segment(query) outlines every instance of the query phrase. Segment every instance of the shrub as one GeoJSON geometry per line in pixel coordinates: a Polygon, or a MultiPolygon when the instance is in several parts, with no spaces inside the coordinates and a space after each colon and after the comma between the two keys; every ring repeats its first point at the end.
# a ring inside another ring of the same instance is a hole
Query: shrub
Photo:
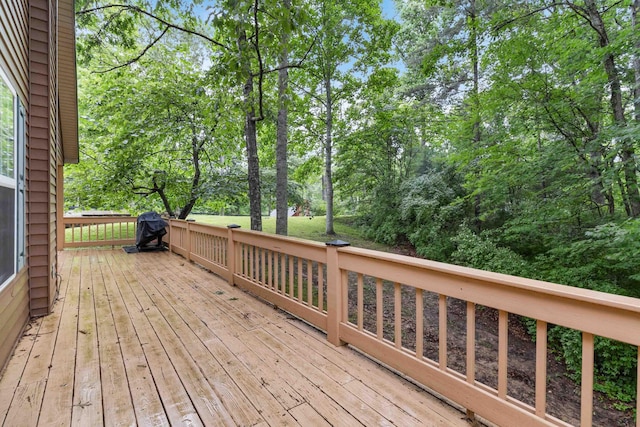
{"type": "MultiPolygon", "coordinates": [[[[631,345],[605,338],[596,336],[594,342],[594,389],[613,399],[626,403],[632,402],[635,398],[636,392],[637,348],[631,345]]],[[[548,336],[550,349],[559,355],[566,364],[572,379],[578,383],[581,383],[582,353],[582,343],[580,331],[556,326],[550,328],[548,336]]]]}
{"type": "Polygon", "coordinates": [[[529,267],[526,261],[519,255],[510,249],[496,245],[492,240],[486,237],[475,234],[467,227],[463,226],[453,240],[456,246],[455,250],[451,256],[451,261],[457,264],[485,270],[514,275],[529,277],[529,267]]]}

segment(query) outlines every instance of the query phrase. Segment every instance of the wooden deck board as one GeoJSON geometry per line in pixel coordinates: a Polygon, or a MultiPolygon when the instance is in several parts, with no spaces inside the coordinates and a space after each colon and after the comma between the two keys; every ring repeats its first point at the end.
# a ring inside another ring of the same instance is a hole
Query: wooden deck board
{"type": "Polygon", "coordinates": [[[77,345],[75,374],[73,399],[72,426],[96,426],[103,425],[102,391],[100,377],[100,361],[98,347],[97,324],[94,301],[94,277],[96,272],[95,255],[81,257],[80,274],[81,278],[80,295],[78,315],[78,324],[77,345]]]}
{"type": "MultiPolygon", "coordinates": [[[[234,423],[241,425],[253,425],[261,421],[259,414],[251,405],[246,404],[246,399],[241,390],[224,374],[221,366],[211,355],[200,339],[178,313],[190,313],[190,308],[185,305],[171,305],[163,297],[147,267],[139,270],[139,279],[143,285],[137,289],[138,298],[152,307],[146,313],[161,339],[172,360],[177,360],[183,363],[178,371],[192,400],[198,409],[198,413],[206,425],[228,425],[234,423]]],[[[152,268],[164,268],[161,266],[152,268]]]]}
{"type": "Polygon", "coordinates": [[[104,416],[105,426],[130,426],[136,424],[136,420],[131,393],[121,392],[129,390],[126,369],[121,350],[116,327],[115,320],[105,282],[112,279],[107,270],[106,260],[92,264],[95,310],[96,318],[101,320],[97,324],[97,330],[99,346],[100,366],[104,416]]]}
{"type": "MultiPolygon", "coordinates": [[[[137,300],[132,288],[143,286],[138,280],[134,265],[126,261],[121,263],[117,259],[119,268],[123,269],[124,282],[120,284],[120,289],[129,314],[133,322],[140,343],[143,347],[146,359],[157,388],[168,418],[172,425],[204,425],[197,412],[167,352],[146,315],[146,311],[150,310],[150,306],[137,300]]],[[[176,363],[180,364],[183,362],[177,359],[176,363]]]]}
{"type": "Polygon", "coordinates": [[[36,318],[28,326],[17,346],[12,357],[9,361],[5,371],[0,379],[0,425],[2,425],[7,414],[17,388],[35,342],[43,318],[36,318]]]}
{"type": "Polygon", "coordinates": [[[102,274],[105,278],[106,289],[109,296],[112,311],[115,322],[117,334],[127,374],[129,389],[137,422],[141,425],[162,426],[170,425],[155,383],[151,374],[148,362],[141,343],[135,330],[131,317],[128,312],[118,283],[127,283],[122,271],[114,261],[112,257],[107,257],[107,263],[101,265],[102,274]]]}
{"type": "Polygon", "coordinates": [[[252,425],[256,426],[393,425],[465,426],[464,415],[347,347],[335,347],[328,343],[324,334],[267,305],[178,256],[167,253],[126,254],[120,250],[73,250],[61,254],[63,279],[60,298],[52,315],[34,322],[19,344],[0,381],[0,426],[39,425],[43,426],[96,425],[252,425]]]}
{"type": "MultiPolygon", "coordinates": [[[[189,343],[190,353],[193,358],[198,364],[203,374],[207,378],[216,380],[211,382],[212,386],[223,398],[226,406],[230,407],[232,415],[247,412],[253,416],[261,414],[270,423],[277,425],[298,425],[295,421],[271,394],[263,388],[264,383],[239,363],[236,353],[229,350],[223,342],[219,340],[208,325],[214,323],[207,313],[200,312],[198,315],[188,308],[199,303],[192,299],[193,292],[182,293],[181,300],[174,292],[164,292],[160,295],[164,282],[157,282],[154,301],[165,314],[165,316],[176,329],[176,333],[185,344],[189,343]],[[227,382],[221,390],[221,380],[228,378],[234,382],[227,382]],[[236,391],[231,395],[228,390],[236,391]],[[246,405],[251,404],[251,409],[246,405]]],[[[257,421],[249,419],[244,420],[236,419],[236,424],[247,425],[253,425],[257,421]]],[[[171,271],[164,269],[161,277],[179,279],[171,276],[171,271]]]]}
{"type": "MultiPolygon", "coordinates": [[[[9,369],[2,381],[7,380],[15,383],[16,379],[19,383],[14,386],[14,394],[11,404],[6,413],[4,425],[34,426],[38,424],[47,379],[41,374],[51,369],[55,345],[59,334],[59,326],[63,311],[63,305],[61,301],[51,315],[38,321],[37,329],[26,332],[26,341],[32,343],[28,353],[28,357],[23,365],[21,359],[18,365],[23,367],[22,371],[9,369]]],[[[59,298],[63,301],[66,297],[69,281],[63,280],[60,285],[59,298]]],[[[4,393],[3,387],[0,385],[0,390],[4,393]]],[[[63,267],[62,271],[70,271],[63,267]]]]}
{"type": "Polygon", "coordinates": [[[60,326],[47,381],[47,385],[43,400],[43,405],[40,411],[40,424],[45,425],[70,425],[72,412],[74,383],[77,341],[77,332],[79,301],[81,279],[80,270],[81,257],[74,257],[71,252],[65,259],[61,273],[63,278],[63,282],[67,284],[65,296],[60,298],[55,308],[61,310],[60,326]]]}

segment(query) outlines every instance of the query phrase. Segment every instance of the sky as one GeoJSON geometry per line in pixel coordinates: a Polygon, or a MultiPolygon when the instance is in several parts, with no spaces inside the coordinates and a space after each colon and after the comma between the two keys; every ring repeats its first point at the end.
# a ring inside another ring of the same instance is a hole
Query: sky
{"type": "Polygon", "coordinates": [[[394,0],[382,0],[382,8],[383,16],[388,19],[397,19],[397,12],[395,6],[394,0]]]}

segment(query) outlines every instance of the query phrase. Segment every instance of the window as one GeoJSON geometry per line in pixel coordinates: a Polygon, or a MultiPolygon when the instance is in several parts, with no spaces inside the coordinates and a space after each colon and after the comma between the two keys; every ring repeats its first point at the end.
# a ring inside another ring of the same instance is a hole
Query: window
{"type": "Polygon", "coordinates": [[[17,215],[16,227],[17,243],[17,271],[19,271],[24,267],[26,258],[25,245],[25,224],[26,220],[25,205],[25,172],[26,150],[26,113],[24,108],[17,99],[18,108],[17,125],[17,167],[16,171],[17,179],[17,205],[16,209],[17,215]]]}
{"type": "Polygon", "coordinates": [[[24,108],[21,106],[15,91],[0,69],[0,288],[6,285],[24,265],[24,238],[24,189],[25,170],[24,166],[26,133],[24,108]]]}

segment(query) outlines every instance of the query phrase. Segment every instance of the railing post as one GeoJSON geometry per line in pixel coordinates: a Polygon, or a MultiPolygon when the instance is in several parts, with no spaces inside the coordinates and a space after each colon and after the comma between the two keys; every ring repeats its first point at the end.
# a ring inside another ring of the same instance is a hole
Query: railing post
{"type": "Polygon", "coordinates": [[[241,226],[235,224],[231,224],[227,226],[228,230],[227,245],[227,260],[228,276],[227,280],[230,285],[235,286],[234,280],[235,268],[236,261],[235,258],[236,253],[233,232],[234,229],[241,228],[241,226]]]}
{"type": "Polygon", "coordinates": [[[169,222],[169,230],[168,235],[169,233],[168,244],[169,252],[172,253],[172,245],[173,227],[173,219],[170,218],[168,222],[169,222]]]}
{"type": "Polygon", "coordinates": [[[56,226],[57,228],[57,236],[58,250],[60,251],[64,250],[65,243],[66,237],[66,226],[64,218],[64,216],[61,216],[61,221],[57,222],[56,226]]]}
{"type": "Polygon", "coordinates": [[[327,242],[327,330],[327,340],[331,343],[337,346],[347,344],[340,340],[339,331],[341,320],[342,306],[347,302],[342,300],[342,286],[347,285],[342,283],[342,275],[339,266],[339,257],[338,248],[348,246],[350,243],[339,240],[327,242]]]}
{"type": "Polygon", "coordinates": [[[56,201],[56,229],[57,235],[56,237],[58,250],[60,251],[64,250],[65,240],[66,236],[64,220],[64,169],[63,165],[59,165],[57,169],[57,178],[56,182],[57,186],[56,201]]]}
{"type": "Polygon", "coordinates": [[[186,256],[187,261],[191,261],[191,239],[190,222],[186,221],[185,241],[185,245],[186,253],[185,258],[186,256]]]}

